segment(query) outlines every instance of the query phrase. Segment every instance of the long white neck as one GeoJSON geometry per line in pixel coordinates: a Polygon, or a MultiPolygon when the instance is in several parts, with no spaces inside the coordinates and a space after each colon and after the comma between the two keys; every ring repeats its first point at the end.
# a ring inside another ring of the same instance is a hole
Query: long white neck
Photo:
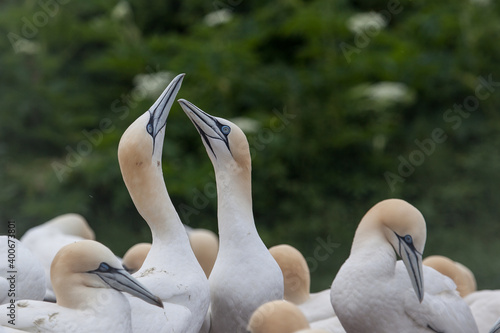
{"type": "Polygon", "coordinates": [[[251,180],[251,169],[243,168],[236,170],[216,170],[216,174],[218,198],[218,222],[221,247],[229,243],[240,243],[243,237],[249,235],[253,235],[258,236],[254,221],[252,207],[251,180]]]}
{"type": "Polygon", "coordinates": [[[138,211],[148,224],[152,233],[152,247],[141,269],[153,266],[158,266],[159,263],[166,262],[165,257],[175,248],[176,257],[186,254],[194,256],[190,248],[188,236],[182,223],[168,194],[163,178],[161,163],[158,161],[155,163],[138,168],[134,174],[129,177],[125,176],[124,179],[134,203],[138,211]]]}

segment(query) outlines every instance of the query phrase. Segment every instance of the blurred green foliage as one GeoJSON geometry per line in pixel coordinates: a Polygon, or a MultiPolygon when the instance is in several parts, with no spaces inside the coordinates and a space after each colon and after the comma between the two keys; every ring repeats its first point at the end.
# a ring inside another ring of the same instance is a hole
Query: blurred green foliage
{"type": "MultiPolygon", "coordinates": [[[[2,2],[0,12],[0,120],[0,221],[17,220],[18,236],[31,227],[67,211],[85,215],[100,240],[121,256],[134,243],[150,239],[149,229],[138,214],[121,179],[116,152],[121,133],[159,96],[141,91],[136,76],[167,72],[166,76],[187,73],[178,98],[186,98],[211,114],[226,118],[248,117],[258,122],[257,130],[247,132],[253,155],[254,213],[258,229],[267,246],[288,242],[302,251],[310,263],[314,291],[328,288],[342,262],[348,257],[353,234],[361,217],[374,203],[389,197],[400,197],[417,206],[427,219],[428,236],[425,254],[443,254],[470,267],[478,279],[479,288],[499,288],[500,262],[496,254],[500,252],[500,206],[495,199],[500,183],[500,112],[500,86],[491,84],[488,97],[480,100],[472,113],[446,113],[456,105],[472,102],[482,77],[500,83],[500,3],[492,1],[437,1],[279,0],[274,2],[235,0],[138,1],[83,1],[29,0],[2,2]],[[385,24],[354,30],[350,27],[355,17],[372,10],[385,17],[385,24]],[[434,129],[442,129],[441,142],[431,144],[434,129]],[[321,247],[328,242],[337,244],[333,251],[321,247]]],[[[212,167],[197,133],[178,105],[173,106],[167,125],[163,163],[166,185],[183,221],[193,227],[217,229],[212,167]],[[187,215],[181,207],[193,207],[197,212],[187,215]]]]}

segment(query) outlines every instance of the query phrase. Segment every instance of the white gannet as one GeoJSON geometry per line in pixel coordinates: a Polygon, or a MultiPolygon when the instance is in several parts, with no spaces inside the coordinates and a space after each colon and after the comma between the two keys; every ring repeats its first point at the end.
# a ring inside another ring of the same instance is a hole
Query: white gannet
{"type": "Polygon", "coordinates": [[[10,299],[20,299],[43,300],[46,293],[46,279],[44,269],[39,261],[23,243],[13,237],[5,236],[0,236],[0,253],[3,257],[0,261],[0,304],[4,304],[10,301],[10,299]]]}
{"type": "Polygon", "coordinates": [[[205,318],[210,300],[208,281],[191,248],[186,231],[169,197],[163,177],[161,161],[166,122],[170,109],[183,80],[184,74],[180,74],[171,82],[151,108],[142,115],[129,126],[122,136],[118,148],[118,158],[123,179],[137,210],[148,224],[152,233],[152,246],[141,268],[134,276],[163,300],[166,311],[160,311],[156,308],[136,302],[134,299],[130,299],[132,311],[132,324],[135,332],[198,332],[205,318]]]}
{"type": "Polygon", "coordinates": [[[182,98],[179,103],[198,131],[215,170],[218,200],[219,253],[209,278],[211,299],[211,333],[234,333],[245,332],[248,321],[253,312],[261,305],[267,302],[283,298],[283,276],[278,265],[259,236],[253,219],[251,185],[251,160],[248,142],[243,132],[234,124],[224,119],[211,116],[182,98]]]}
{"type": "Polygon", "coordinates": [[[337,274],[331,286],[331,301],[337,316],[347,332],[371,332],[375,333],[400,332],[435,332],[474,333],[478,331],[470,310],[468,306],[456,291],[456,287],[452,280],[431,268],[422,265],[422,253],[424,249],[426,237],[426,224],[422,215],[415,207],[402,200],[390,199],[378,203],[368,211],[359,224],[354,237],[350,255],[337,274]],[[396,261],[396,251],[403,261],[396,261]]]}
{"type": "Polygon", "coordinates": [[[135,273],[140,269],[144,262],[151,248],[151,243],[138,243],[129,248],[122,258],[122,266],[131,274],[135,273]]]}
{"type": "Polygon", "coordinates": [[[329,318],[334,317],[335,315],[330,299],[330,289],[315,293],[310,294],[310,272],[306,260],[300,251],[289,245],[283,244],[270,247],[269,251],[273,256],[282,270],[284,281],[284,299],[294,303],[298,306],[310,323],[329,318]]]}
{"type": "Polygon", "coordinates": [[[442,274],[447,276],[453,280],[457,287],[457,290],[462,298],[475,291],[477,287],[475,278],[473,274],[467,267],[444,256],[438,255],[427,256],[422,262],[424,266],[425,265],[433,268],[442,274]]]}
{"type": "Polygon", "coordinates": [[[276,300],[274,301],[268,302],[258,307],[252,315],[249,321],[247,329],[250,333],[293,333],[299,330],[308,329],[309,327],[308,321],[298,307],[293,303],[283,300],[276,300]]]}
{"type": "Polygon", "coordinates": [[[194,253],[206,276],[208,278],[211,272],[217,257],[219,242],[217,235],[212,231],[207,229],[197,228],[198,229],[193,229],[188,232],[190,243],[194,253]]]}
{"type": "Polygon", "coordinates": [[[24,300],[15,302],[15,311],[11,312],[8,304],[1,305],[0,325],[9,327],[29,332],[46,332],[77,333],[100,332],[104,333],[115,332],[131,332],[130,306],[122,292],[126,292],[141,300],[158,307],[162,306],[161,300],[143,286],[122,268],[120,262],[108,248],[97,242],[89,240],[83,240],[65,246],[56,254],[51,267],[51,278],[58,303],[24,300]],[[13,317],[4,314],[14,313],[13,317]]]}
{"type": "Polygon", "coordinates": [[[78,214],[68,213],[56,217],[42,224],[32,228],[25,232],[20,241],[32,252],[34,256],[38,258],[45,271],[46,281],[46,293],[45,300],[55,301],[55,298],[50,280],[50,269],[53,258],[62,247],[68,244],[84,239],[95,240],[95,235],[85,218],[78,214]]]}
{"type": "Polygon", "coordinates": [[[500,290],[480,290],[467,295],[464,299],[469,306],[478,326],[479,332],[489,332],[489,331],[500,316],[500,290]]]}

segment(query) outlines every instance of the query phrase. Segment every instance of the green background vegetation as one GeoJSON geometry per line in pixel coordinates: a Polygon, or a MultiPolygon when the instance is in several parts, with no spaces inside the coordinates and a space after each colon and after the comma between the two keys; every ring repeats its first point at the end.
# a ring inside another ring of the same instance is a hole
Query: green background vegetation
{"type": "MultiPolygon", "coordinates": [[[[378,201],[391,197],[404,198],[422,211],[427,221],[428,235],[425,255],[443,254],[472,268],[480,288],[498,288],[500,275],[500,234],[498,192],[500,181],[500,86],[473,112],[453,121],[445,121],[445,112],[474,94],[480,76],[500,82],[500,3],[493,1],[427,0],[401,1],[399,13],[388,16],[388,25],[364,39],[348,28],[350,17],[363,12],[388,10],[388,0],[303,0],[251,1],[247,0],[121,1],[117,7],[117,1],[2,1],[0,12],[0,214],[2,229],[9,218],[17,221],[18,237],[29,228],[65,212],[75,212],[87,217],[99,240],[121,256],[133,243],[150,240],[149,229],[137,212],[121,179],[116,151],[123,130],[154,103],[155,97],[133,95],[135,75],[162,71],[187,74],[178,97],[188,99],[207,112],[225,118],[249,117],[259,123],[256,131],[247,133],[253,153],[253,188],[255,223],[267,246],[288,242],[302,251],[312,267],[313,290],[328,289],[336,272],[348,255],[354,232],[363,214],[378,201]],[[391,188],[384,177],[387,171],[397,175],[401,157],[407,160],[418,157],[416,140],[427,142],[435,128],[441,128],[447,138],[434,149],[413,172],[391,188]],[[111,127],[72,168],[66,169],[60,182],[52,166],[55,161],[67,166],[68,148],[76,151],[86,138],[83,131],[99,130],[101,119],[110,119],[111,127]],[[398,82],[408,88],[403,98],[376,98],[367,93],[371,87],[385,81],[398,82]],[[205,16],[221,8],[231,15],[230,21],[212,26],[206,24],[205,16]],[[44,11],[49,19],[31,36],[24,26],[41,22],[44,11]],[[330,241],[339,245],[327,257],[320,244],[330,241]],[[287,124],[276,119],[276,111],[294,116],[287,124]],[[346,56],[342,46],[361,47],[346,56]],[[15,45],[12,33],[24,39],[15,45]],[[50,4],[53,15],[40,4],[50,4]]],[[[204,207],[192,215],[180,214],[186,224],[216,230],[216,197],[203,195],[213,183],[213,170],[196,130],[176,103],[170,113],[165,139],[163,169],[168,190],[176,207],[204,207]]]]}

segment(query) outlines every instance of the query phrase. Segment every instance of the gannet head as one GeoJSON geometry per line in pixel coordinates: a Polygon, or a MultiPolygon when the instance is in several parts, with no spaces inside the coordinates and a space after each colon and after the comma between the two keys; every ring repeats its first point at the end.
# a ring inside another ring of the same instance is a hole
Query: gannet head
{"type": "Polygon", "coordinates": [[[424,265],[431,267],[442,274],[447,276],[453,280],[457,286],[457,290],[462,298],[464,297],[472,292],[476,291],[476,282],[474,276],[470,270],[464,266],[444,256],[436,255],[431,256],[427,257],[422,261],[424,265]]]}
{"type": "Polygon", "coordinates": [[[218,252],[219,246],[219,240],[216,234],[208,229],[203,229],[192,229],[188,234],[192,250],[195,255],[207,278],[208,278],[211,272],[216,260],[218,252]]]}
{"type": "Polygon", "coordinates": [[[163,307],[162,301],[123,269],[119,261],[109,249],[100,243],[90,240],[83,240],[65,246],[57,253],[51,265],[51,279],[56,296],[57,302],[60,306],[74,307],[79,303],[78,296],[84,296],[82,291],[72,292],[71,289],[78,289],[82,287],[89,288],[109,288],[128,293],[145,301],[151,304],[163,307]]]}
{"type": "Polygon", "coordinates": [[[247,328],[248,331],[252,333],[281,333],[294,332],[303,329],[309,328],[309,324],[306,318],[300,309],[294,304],[284,300],[276,300],[264,304],[255,310],[250,319],[247,328]]]}
{"type": "Polygon", "coordinates": [[[269,251],[280,267],[284,278],[284,299],[294,303],[295,304],[301,304],[310,298],[310,272],[306,260],[300,251],[289,245],[285,244],[281,244],[269,248],[269,251]]]}
{"type": "Polygon", "coordinates": [[[405,201],[398,199],[389,199],[380,202],[370,209],[363,218],[359,226],[365,223],[374,223],[381,228],[386,238],[403,261],[407,269],[412,284],[419,301],[423,302],[424,293],[422,261],[422,254],[424,250],[426,238],[426,224],[424,218],[418,209],[405,201]]]}
{"type": "Polygon", "coordinates": [[[148,254],[151,248],[151,243],[138,243],[131,247],[124,255],[122,261],[122,266],[128,273],[132,274],[140,269],[148,254]]]}
{"type": "Polygon", "coordinates": [[[233,123],[225,119],[209,115],[193,104],[186,100],[180,98],[179,102],[183,110],[193,123],[202,138],[208,154],[214,166],[225,167],[234,170],[250,170],[251,166],[251,161],[248,142],[245,135],[241,129],[233,123]]]}
{"type": "Polygon", "coordinates": [[[78,214],[72,213],[60,215],[44,223],[48,226],[56,228],[64,234],[69,235],[79,236],[85,239],[95,240],[95,234],[84,217],[78,214]]]}
{"type": "Polygon", "coordinates": [[[118,157],[121,170],[126,184],[135,173],[145,170],[152,166],[161,171],[161,159],[166,122],[172,105],[183,81],[184,74],[180,74],[173,79],[160,96],[150,108],[130,125],[121,137],[118,149],[118,157]]]}

